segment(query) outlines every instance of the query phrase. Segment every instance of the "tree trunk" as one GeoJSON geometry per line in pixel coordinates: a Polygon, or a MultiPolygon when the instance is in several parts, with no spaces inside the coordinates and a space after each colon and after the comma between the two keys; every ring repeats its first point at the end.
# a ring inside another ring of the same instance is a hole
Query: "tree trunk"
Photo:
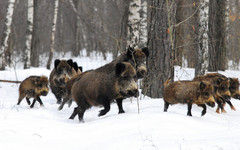
{"type": "Polygon", "coordinates": [[[52,25],[51,41],[50,47],[49,58],[47,64],[47,69],[50,69],[51,64],[53,57],[54,50],[55,40],[56,22],[57,24],[58,9],[59,1],[57,0],[55,0],[55,4],[54,13],[52,25]]]}
{"type": "Polygon", "coordinates": [[[226,33],[225,28],[225,3],[227,2],[220,0],[212,0],[210,1],[209,2],[209,48],[209,71],[216,71],[220,70],[224,71],[226,68],[227,63],[226,59],[226,55],[225,36],[226,33]]]}
{"type": "Polygon", "coordinates": [[[31,62],[31,44],[32,40],[33,26],[34,8],[33,0],[29,0],[27,1],[28,11],[27,18],[27,22],[28,28],[27,26],[26,41],[26,46],[24,58],[24,69],[26,69],[30,68],[31,62]]]}
{"type": "Polygon", "coordinates": [[[149,20],[150,20],[148,31],[148,47],[150,51],[149,56],[147,60],[147,64],[148,72],[146,76],[143,80],[144,82],[143,93],[153,98],[159,98],[163,97],[163,93],[164,83],[168,78],[173,79],[174,75],[174,68],[173,64],[174,56],[174,49],[175,31],[172,27],[175,23],[176,9],[176,5],[174,0],[152,0],[150,4],[149,14],[150,16],[149,20]]]}
{"type": "Polygon", "coordinates": [[[200,0],[199,18],[199,23],[198,28],[199,26],[198,37],[198,62],[196,66],[195,72],[195,76],[199,75],[203,75],[208,71],[209,61],[208,54],[209,56],[209,50],[208,39],[209,41],[208,34],[208,26],[209,14],[208,16],[209,10],[209,0],[200,0]]]}
{"type": "Polygon", "coordinates": [[[128,21],[128,25],[127,29],[128,33],[127,35],[128,39],[127,42],[127,46],[125,47],[131,46],[135,46],[139,44],[139,40],[140,32],[139,34],[140,24],[140,16],[141,4],[141,0],[130,0],[129,10],[128,21]]]}
{"type": "Polygon", "coordinates": [[[39,27],[38,22],[40,21],[39,18],[37,18],[39,6],[39,2],[41,1],[34,0],[34,4],[32,5],[34,5],[33,14],[34,15],[33,20],[32,38],[31,47],[31,66],[35,67],[39,67],[39,47],[40,41],[38,36],[37,33],[38,25],[39,27]]]}
{"type": "Polygon", "coordinates": [[[8,47],[8,41],[11,30],[12,20],[12,18],[14,10],[15,0],[8,0],[8,6],[7,10],[5,23],[4,28],[3,38],[0,49],[0,70],[5,70],[6,64],[5,56],[5,52],[8,47]]]}
{"type": "Polygon", "coordinates": [[[140,22],[139,26],[140,24],[139,37],[139,47],[146,47],[147,45],[147,0],[141,0],[141,4],[140,17],[140,22]]]}

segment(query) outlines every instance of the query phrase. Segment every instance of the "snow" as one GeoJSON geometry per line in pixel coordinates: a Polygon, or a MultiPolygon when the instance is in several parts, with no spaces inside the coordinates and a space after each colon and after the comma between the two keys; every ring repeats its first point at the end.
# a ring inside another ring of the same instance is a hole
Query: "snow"
{"type": "MultiPolygon", "coordinates": [[[[19,107],[16,105],[18,97],[18,90],[19,84],[5,83],[0,83],[0,148],[3,150],[44,150],[52,149],[65,150],[94,150],[98,149],[105,150],[158,150],[162,149],[167,150],[217,150],[221,149],[226,150],[236,150],[240,149],[240,101],[233,99],[231,100],[237,111],[231,110],[229,106],[225,106],[227,114],[217,114],[215,111],[216,107],[212,108],[208,107],[206,115],[201,117],[202,108],[193,105],[192,111],[193,117],[187,116],[187,105],[177,105],[169,106],[168,112],[163,112],[163,99],[152,99],[146,96],[142,96],[138,98],[133,98],[124,100],[123,106],[126,113],[122,114],[118,114],[118,108],[114,102],[111,106],[111,110],[104,116],[98,118],[98,112],[103,108],[93,107],[86,111],[84,118],[86,123],[79,123],[77,117],[73,120],[68,120],[76,104],[74,103],[69,109],[66,105],[62,111],[58,111],[58,105],[54,96],[51,92],[45,97],[41,97],[45,107],[41,107],[36,101],[35,107],[31,110],[24,99],[19,107]],[[139,101],[140,112],[138,114],[138,108],[137,101],[139,101]]],[[[87,58],[85,52],[82,57],[75,58],[67,54],[62,58],[66,59],[70,58],[82,65],[84,70],[93,69],[111,61],[111,55],[107,54],[107,60],[103,60],[100,54],[92,54],[87,58]]],[[[32,68],[24,70],[17,66],[16,74],[20,81],[31,75],[44,75],[49,76],[50,71],[43,67],[39,68],[32,68]]],[[[175,67],[175,80],[185,80],[194,78],[194,69],[175,67]]],[[[13,68],[7,68],[7,71],[0,71],[0,79],[16,80],[15,72],[13,68]]],[[[240,77],[240,72],[228,70],[220,73],[230,77],[240,77]]]]}

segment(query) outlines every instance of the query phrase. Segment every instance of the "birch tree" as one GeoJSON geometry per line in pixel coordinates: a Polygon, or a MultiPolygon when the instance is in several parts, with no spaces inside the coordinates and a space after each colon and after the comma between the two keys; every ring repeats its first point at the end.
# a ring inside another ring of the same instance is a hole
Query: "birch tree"
{"type": "Polygon", "coordinates": [[[200,4],[199,15],[199,24],[198,47],[198,63],[196,66],[195,72],[195,76],[199,75],[203,75],[207,72],[209,64],[209,60],[208,55],[209,57],[209,52],[208,39],[209,41],[208,34],[208,24],[209,14],[208,16],[209,10],[209,0],[200,0],[199,6],[200,4]]]}
{"type": "Polygon", "coordinates": [[[0,49],[0,70],[5,70],[6,63],[5,56],[5,52],[8,47],[8,42],[9,36],[11,32],[12,18],[14,10],[15,0],[8,0],[8,5],[7,10],[5,23],[4,28],[3,38],[0,49]]]}
{"type": "Polygon", "coordinates": [[[140,32],[139,34],[140,20],[141,20],[140,17],[141,4],[141,0],[130,0],[129,9],[128,23],[127,30],[127,38],[128,36],[127,43],[127,48],[130,44],[130,46],[134,46],[139,44],[139,40],[140,32]]]}
{"type": "Polygon", "coordinates": [[[51,64],[53,57],[54,50],[55,40],[56,22],[57,23],[58,10],[59,0],[55,0],[54,13],[52,25],[51,40],[50,50],[49,54],[49,58],[47,64],[47,69],[50,69],[51,64]]]}
{"type": "Polygon", "coordinates": [[[27,19],[27,24],[28,28],[27,26],[26,41],[26,46],[24,58],[24,69],[30,68],[31,62],[31,49],[32,37],[33,29],[33,25],[34,7],[33,0],[28,0],[27,3],[28,8],[27,19]]]}
{"type": "Polygon", "coordinates": [[[140,17],[140,23],[139,38],[139,47],[146,47],[147,45],[147,0],[141,0],[141,4],[140,17]]]}

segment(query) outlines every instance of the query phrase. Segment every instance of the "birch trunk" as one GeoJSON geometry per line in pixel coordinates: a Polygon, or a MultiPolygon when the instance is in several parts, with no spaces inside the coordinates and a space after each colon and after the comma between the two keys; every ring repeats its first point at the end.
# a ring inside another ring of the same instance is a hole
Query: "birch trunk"
{"type": "Polygon", "coordinates": [[[33,12],[34,7],[33,0],[28,0],[28,7],[27,22],[28,28],[27,26],[26,42],[26,46],[24,58],[24,69],[30,68],[31,62],[31,45],[32,41],[33,25],[33,20],[34,10],[33,12]]]}
{"type": "Polygon", "coordinates": [[[141,0],[132,0],[130,1],[129,10],[128,22],[127,33],[127,48],[130,44],[131,48],[133,46],[135,46],[139,44],[139,40],[140,32],[139,34],[140,22],[140,16],[141,4],[141,0]]]}
{"type": "Polygon", "coordinates": [[[198,44],[198,63],[196,67],[195,76],[199,75],[203,75],[208,71],[209,61],[209,57],[208,59],[209,53],[209,48],[208,39],[209,41],[208,34],[208,29],[209,11],[209,0],[200,0],[199,18],[199,27],[198,44]]]}
{"type": "Polygon", "coordinates": [[[12,18],[14,10],[15,0],[9,0],[8,3],[7,13],[6,14],[5,27],[3,35],[3,38],[0,49],[0,70],[5,70],[6,63],[5,56],[5,52],[8,47],[8,41],[11,30],[12,20],[12,18]]]}
{"type": "Polygon", "coordinates": [[[139,47],[146,47],[147,45],[147,0],[141,0],[141,4],[140,17],[140,28],[139,33],[140,31],[139,35],[140,33],[139,38],[139,47]]]}
{"type": "Polygon", "coordinates": [[[58,9],[59,1],[57,0],[55,0],[55,3],[54,14],[52,27],[51,40],[50,49],[49,58],[47,64],[47,69],[50,69],[51,64],[53,56],[54,51],[55,39],[56,23],[57,23],[58,9]]]}

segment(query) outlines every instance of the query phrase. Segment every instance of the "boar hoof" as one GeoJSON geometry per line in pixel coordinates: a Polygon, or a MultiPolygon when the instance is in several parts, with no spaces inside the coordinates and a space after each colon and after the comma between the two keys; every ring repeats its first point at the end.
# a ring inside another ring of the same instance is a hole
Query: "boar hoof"
{"type": "Polygon", "coordinates": [[[222,113],[226,113],[225,109],[222,109],[222,113]]]}
{"type": "Polygon", "coordinates": [[[102,109],[98,115],[98,117],[105,115],[107,113],[105,109],[103,109],[103,111],[102,109]]]}
{"type": "Polygon", "coordinates": [[[187,114],[188,116],[192,116],[191,112],[188,112],[187,114]]]}
{"type": "Polygon", "coordinates": [[[118,114],[125,113],[125,111],[123,110],[119,110],[118,114]]]}
{"type": "Polygon", "coordinates": [[[233,106],[231,106],[231,109],[235,111],[236,111],[236,108],[233,106]]]}
{"type": "Polygon", "coordinates": [[[61,107],[60,105],[58,108],[59,111],[63,109],[62,105],[61,107]]]}
{"type": "Polygon", "coordinates": [[[203,110],[201,116],[204,116],[206,114],[206,110],[203,110]]]}

